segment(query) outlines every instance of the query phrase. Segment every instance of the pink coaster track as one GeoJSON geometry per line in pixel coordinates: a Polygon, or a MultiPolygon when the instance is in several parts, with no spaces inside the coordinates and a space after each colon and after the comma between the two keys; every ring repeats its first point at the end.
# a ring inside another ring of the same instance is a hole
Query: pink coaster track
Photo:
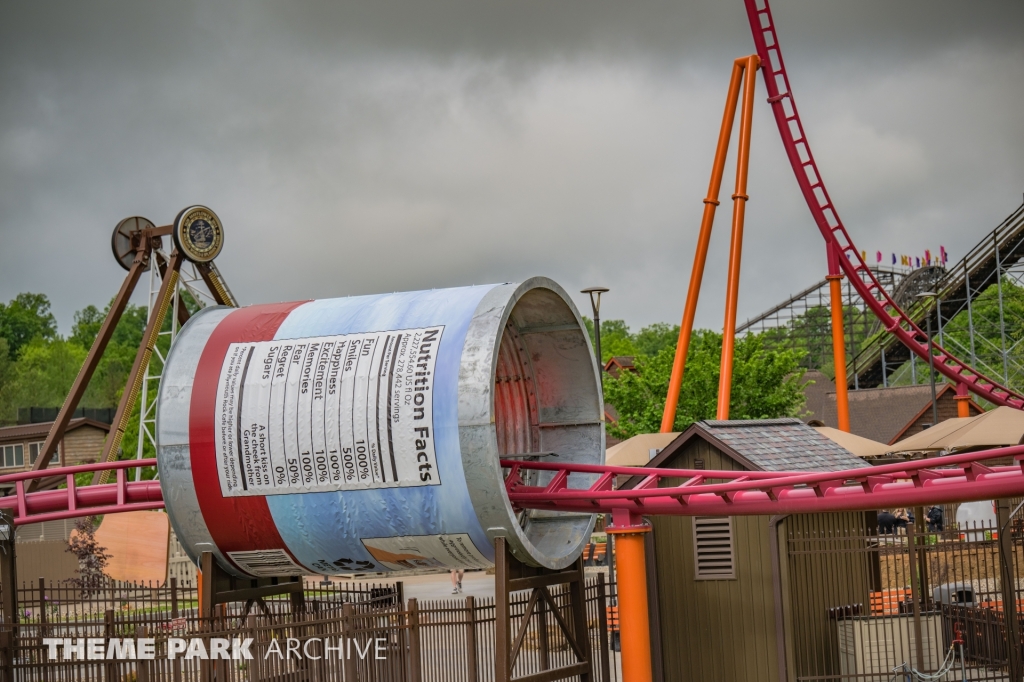
{"type": "Polygon", "coordinates": [[[0,476],[0,484],[15,483],[15,494],[0,498],[0,509],[12,509],[15,526],[76,517],[163,508],[164,504],[159,481],[154,480],[131,482],[127,481],[127,470],[132,469],[157,466],[155,459],[121,461],[110,463],[98,463],[36,471],[30,471],[0,476]],[[78,487],[75,483],[75,474],[86,473],[112,469],[116,471],[116,483],[78,487]],[[26,483],[31,480],[55,478],[65,477],[66,489],[48,490],[26,493],[26,483]]]}
{"type": "MultiPolygon", "coordinates": [[[[928,361],[929,348],[928,337],[897,305],[864,262],[831,201],[805,135],[783,60],[775,27],[767,0],[744,0],[772,109],[789,159],[806,202],[828,246],[834,250],[841,268],[864,301],[889,332],[893,334],[916,355],[928,361]]],[[[965,384],[968,390],[995,404],[1024,409],[1024,396],[993,381],[937,345],[933,344],[936,369],[956,384],[965,384]]]]}
{"type": "Polygon", "coordinates": [[[509,470],[505,487],[513,507],[569,512],[626,514],[637,518],[643,515],[748,515],[867,510],[1015,497],[1024,494],[1024,445],[979,452],[832,472],[749,472],[618,467],[505,460],[501,465],[509,470]],[[526,486],[524,474],[531,471],[555,472],[545,486],[526,486]],[[612,490],[615,477],[634,478],[637,484],[628,489],[612,490]],[[595,482],[581,487],[569,487],[571,476],[596,478],[595,482]],[[989,466],[993,460],[1012,458],[1013,465],[989,466]],[[671,479],[686,479],[682,484],[658,487],[671,479]],[[708,480],[728,480],[709,485],[708,480]]]}

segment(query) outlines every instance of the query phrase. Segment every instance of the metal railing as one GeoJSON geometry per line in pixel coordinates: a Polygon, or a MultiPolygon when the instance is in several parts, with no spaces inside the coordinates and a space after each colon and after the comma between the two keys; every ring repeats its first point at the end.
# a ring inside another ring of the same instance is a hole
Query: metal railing
{"type": "MultiPolygon", "coordinates": [[[[1002,560],[998,524],[915,533],[913,524],[888,535],[864,527],[843,529],[801,526],[797,519],[787,532],[788,598],[785,608],[786,637],[793,658],[787,663],[795,680],[891,680],[894,668],[905,664],[926,673],[936,672],[959,632],[964,638],[964,668],[970,680],[1005,680],[1013,662],[1009,643],[1015,639],[1007,624],[1006,610],[1020,618],[1018,605],[1024,590],[1024,540],[1020,521],[1007,527],[1007,560],[1002,560]],[[1003,608],[1009,594],[1012,608],[1003,608]]],[[[955,679],[960,680],[958,663],[955,679]]]]}
{"type": "MultiPolygon", "coordinates": [[[[84,598],[74,591],[47,586],[43,593],[36,585],[20,588],[22,621],[15,625],[0,625],[0,673],[3,679],[84,682],[260,682],[268,680],[363,682],[494,682],[495,608],[493,597],[403,603],[401,584],[391,585],[306,583],[305,605],[301,613],[291,611],[291,599],[270,600],[270,613],[244,613],[241,605],[220,605],[215,618],[199,618],[195,587],[171,585],[160,587],[110,584],[84,598]],[[105,653],[113,640],[131,641],[136,655],[140,641],[152,639],[153,659],[81,660],[72,651],[77,638],[94,638],[105,653]],[[196,651],[213,652],[215,640],[252,640],[247,649],[253,658],[201,658],[196,651]],[[169,656],[173,638],[185,639],[195,652],[182,651],[169,656]],[[51,660],[45,638],[58,638],[56,660],[51,660]],[[70,642],[73,659],[63,659],[64,639],[70,642]],[[52,596],[68,600],[54,609],[52,596]]],[[[614,589],[600,573],[586,581],[587,624],[592,647],[593,681],[616,682],[621,676],[606,612],[614,597],[614,589]]],[[[515,673],[522,676],[559,665],[568,652],[551,613],[534,612],[525,635],[527,642],[515,673]]],[[[512,600],[513,618],[522,618],[527,598],[517,593],[512,600]]],[[[554,593],[558,609],[569,609],[568,594],[554,593]]]]}

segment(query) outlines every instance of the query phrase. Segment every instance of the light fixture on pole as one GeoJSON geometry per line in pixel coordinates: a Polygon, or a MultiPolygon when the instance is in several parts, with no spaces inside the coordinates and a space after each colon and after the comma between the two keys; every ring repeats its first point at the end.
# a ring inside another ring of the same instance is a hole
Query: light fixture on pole
{"type": "Polygon", "coordinates": [[[601,297],[602,293],[607,293],[610,289],[603,287],[589,287],[580,291],[589,295],[593,313],[593,318],[595,342],[595,351],[599,367],[599,374],[603,386],[603,371],[604,365],[602,360],[601,341],[600,313],[601,297]]]}
{"type": "MultiPolygon", "coordinates": [[[[595,349],[598,364],[602,393],[601,399],[603,404],[603,383],[604,365],[602,360],[600,326],[600,313],[601,295],[610,291],[605,287],[589,287],[580,291],[589,295],[593,314],[595,349]]],[[[615,583],[614,537],[610,533],[607,537],[606,555],[609,568],[609,578],[611,582],[615,583]]],[[[606,520],[606,526],[612,522],[610,513],[606,520]]],[[[613,597],[612,603],[616,604],[617,597],[613,597]]]]}
{"type": "MultiPolygon", "coordinates": [[[[931,328],[931,317],[929,312],[926,316],[926,331],[928,338],[929,375],[931,388],[931,395],[933,422],[932,427],[938,423],[938,418],[935,375],[934,366],[934,349],[931,328]]],[[[931,299],[937,300],[938,296],[936,292],[929,292],[918,293],[917,298],[926,300],[931,299]]]]}

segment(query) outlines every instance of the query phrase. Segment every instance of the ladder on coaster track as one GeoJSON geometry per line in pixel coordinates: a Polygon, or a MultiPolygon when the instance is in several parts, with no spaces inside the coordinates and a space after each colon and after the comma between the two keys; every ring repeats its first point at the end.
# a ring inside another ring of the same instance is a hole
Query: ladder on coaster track
{"type": "MultiPolygon", "coordinates": [[[[744,0],[771,105],[787,154],[806,202],[828,246],[834,250],[841,268],[867,305],[888,331],[901,341],[910,351],[927,361],[929,356],[929,339],[910,317],[899,308],[868,268],[841,221],[829,196],[805,135],[787,75],[769,5],[766,0],[744,0]]],[[[935,369],[956,384],[965,384],[970,391],[995,404],[1024,409],[1024,396],[1005,387],[983,375],[935,343],[935,369]]]]}

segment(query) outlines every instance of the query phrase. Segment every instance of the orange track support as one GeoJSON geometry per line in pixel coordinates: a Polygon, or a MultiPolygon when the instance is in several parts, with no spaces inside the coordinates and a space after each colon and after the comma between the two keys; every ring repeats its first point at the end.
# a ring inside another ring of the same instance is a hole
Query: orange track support
{"type": "Polygon", "coordinates": [[[651,682],[653,678],[651,654],[644,534],[651,531],[650,526],[630,525],[622,528],[608,528],[607,532],[615,535],[615,557],[619,589],[619,611],[622,672],[624,682],[651,682]]]}
{"type": "Polygon", "coordinates": [[[967,385],[963,383],[957,385],[955,400],[957,407],[957,416],[960,418],[965,418],[970,417],[970,397],[967,385]]]}
{"type": "Polygon", "coordinates": [[[850,432],[848,393],[843,315],[843,304],[841,286],[842,274],[830,274],[828,276],[830,291],[831,317],[833,351],[835,372],[836,400],[838,423],[838,427],[840,431],[850,432]]]}
{"type": "Polygon", "coordinates": [[[685,307],[679,334],[660,431],[667,434],[673,430],[689,345],[704,272],[711,234],[719,198],[722,179],[744,71],[748,58],[741,58],[734,61],[733,68],[707,195],[704,201],[704,209],[685,307]]]}
{"type": "Polygon", "coordinates": [[[846,367],[844,315],[841,282],[843,276],[839,264],[839,255],[831,243],[827,247],[827,256],[828,274],[826,278],[829,282],[830,296],[832,336],[834,367],[834,377],[836,388],[837,418],[839,430],[850,432],[848,389],[846,367]]]}
{"type": "Polygon", "coordinates": [[[735,340],[735,333],[745,208],[748,197],[746,193],[754,96],[759,58],[754,54],[745,59],[744,93],[739,136],[735,192],[732,196],[734,203],[726,298],[725,321],[724,319],[719,389],[717,405],[717,419],[729,420],[729,413],[735,340]]]}

